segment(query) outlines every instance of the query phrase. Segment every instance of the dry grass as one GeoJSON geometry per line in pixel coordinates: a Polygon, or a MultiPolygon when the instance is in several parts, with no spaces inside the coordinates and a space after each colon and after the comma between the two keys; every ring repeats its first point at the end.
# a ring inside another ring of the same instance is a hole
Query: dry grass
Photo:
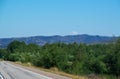
{"type": "Polygon", "coordinates": [[[17,64],[28,67],[37,69],[47,72],[49,72],[57,74],[64,76],[69,77],[73,79],[89,79],[87,77],[83,76],[79,76],[71,74],[66,73],[58,70],[58,68],[54,67],[53,67],[49,69],[47,69],[40,67],[33,66],[32,64],[28,63],[14,62],[17,64]]]}
{"type": "Polygon", "coordinates": [[[12,63],[16,64],[15,63],[25,67],[33,68],[39,70],[46,71],[44,72],[49,72],[57,74],[68,77],[73,78],[71,79],[120,79],[120,77],[118,78],[113,77],[115,76],[106,75],[102,75],[101,76],[99,75],[100,76],[96,75],[92,74],[94,75],[90,74],[92,75],[91,78],[89,74],[89,76],[79,76],[71,74],[66,73],[59,70],[57,69],[59,68],[53,67],[49,69],[47,69],[40,67],[33,66],[31,63],[27,63],[15,62],[16,63],[13,62],[9,62],[12,63]],[[112,77],[113,78],[111,78],[111,77],[112,77]]]}

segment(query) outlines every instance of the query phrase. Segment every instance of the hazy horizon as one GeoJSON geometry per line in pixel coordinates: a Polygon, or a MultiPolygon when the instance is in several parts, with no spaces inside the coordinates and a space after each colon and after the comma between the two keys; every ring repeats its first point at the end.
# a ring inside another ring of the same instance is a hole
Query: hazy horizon
{"type": "Polygon", "coordinates": [[[41,0],[2,0],[0,2],[0,38],[22,37],[37,36],[47,36],[60,35],[62,36],[71,35],[86,34],[91,35],[110,36],[120,36],[120,30],[119,32],[120,26],[120,1],[118,0],[74,0],[76,1],[70,0],[45,0],[43,1],[41,0]]]}
{"type": "Polygon", "coordinates": [[[95,36],[108,37],[120,37],[120,36],[110,35],[111,36],[103,35],[96,35],[84,34],[75,34],[77,35],[73,34],[68,34],[70,35],[37,35],[25,36],[21,36],[9,37],[0,37],[0,39],[9,38],[23,38],[32,37],[41,36],[45,37],[54,36],[64,36],[62,37],[67,36],[73,36],[82,35],[95,36]]]}

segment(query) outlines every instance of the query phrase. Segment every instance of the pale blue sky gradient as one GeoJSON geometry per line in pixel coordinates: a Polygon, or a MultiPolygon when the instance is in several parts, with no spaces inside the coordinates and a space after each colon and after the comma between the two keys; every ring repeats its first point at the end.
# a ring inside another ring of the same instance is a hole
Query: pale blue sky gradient
{"type": "Polygon", "coordinates": [[[99,35],[108,36],[112,36],[114,35],[119,36],[120,34],[120,0],[0,0],[0,38],[15,37],[23,37],[30,36],[43,35],[47,36],[54,35],[62,35],[81,34],[99,35]]]}

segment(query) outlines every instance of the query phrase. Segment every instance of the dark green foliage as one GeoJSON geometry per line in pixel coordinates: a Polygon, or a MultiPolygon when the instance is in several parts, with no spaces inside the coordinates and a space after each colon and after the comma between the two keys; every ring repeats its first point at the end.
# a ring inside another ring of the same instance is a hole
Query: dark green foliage
{"type": "Polygon", "coordinates": [[[118,76],[120,75],[120,38],[116,43],[104,44],[95,44],[91,45],[81,44],[78,45],[77,43],[70,44],[58,43],[51,44],[47,44],[41,47],[35,44],[25,44],[24,42],[14,41],[9,44],[7,48],[8,49],[0,49],[0,58],[7,60],[14,61],[19,61],[24,63],[28,63],[29,62],[36,66],[38,66],[46,68],[57,67],[59,70],[74,74],[78,75],[83,74],[110,74],[118,76]]]}
{"type": "Polygon", "coordinates": [[[9,54],[7,53],[6,49],[0,49],[0,58],[7,60],[9,54]]]}
{"type": "Polygon", "coordinates": [[[114,75],[119,76],[120,74],[120,38],[116,43],[111,46],[110,49],[109,53],[106,55],[105,62],[107,64],[108,68],[109,74],[116,74],[114,75]]]}
{"type": "Polygon", "coordinates": [[[25,42],[14,41],[10,43],[7,47],[8,52],[13,53],[20,51],[18,52],[24,52],[26,48],[26,46],[25,42]]]}

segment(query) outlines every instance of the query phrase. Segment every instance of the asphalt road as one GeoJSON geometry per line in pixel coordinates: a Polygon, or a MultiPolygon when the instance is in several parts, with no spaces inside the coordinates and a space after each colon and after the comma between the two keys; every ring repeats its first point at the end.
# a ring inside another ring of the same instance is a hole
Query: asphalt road
{"type": "Polygon", "coordinates": [[[44,76],[34,72],[28,70],[23,68],[18,67],[9,63],[4,61],[0,61],[0,79],[52,79],[52,78],[44,76]]]}

